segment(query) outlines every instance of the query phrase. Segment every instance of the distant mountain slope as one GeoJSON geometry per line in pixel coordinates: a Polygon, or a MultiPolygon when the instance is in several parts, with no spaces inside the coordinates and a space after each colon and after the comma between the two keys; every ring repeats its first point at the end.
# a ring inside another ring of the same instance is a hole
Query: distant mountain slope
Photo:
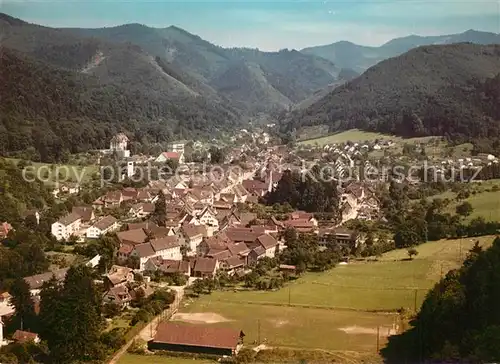
{"type": "Polygon", "coordinates": [[[233,105],[243,110],[250,112],[271,112],[274,110],[287,108],[292,102],[270,84],[262,68],[257,64],[243,61],[236,62],[211,81],[211,84],[221,93],[231,100],[233,105]]]}
{"type": "Polygon", "coordinates": [[[475,137],[498,136],[500,120],[499,108],[500,102],[499,78],[500,70],[500,45],[484,45],[460,44],[421,47],[410,51],[398,57],[386,60],[371,68],[359,77],[334,90],[329,94],[304,110],[295,111],[288,118],[284,128],[289,130],[306,126],[324,124],[329,126],[331,131],[354,128],[400,134],[404,136],[433,135],[468,136],[475,137]]]}
{"type": "Polygon", "coordinates": [[[73,34],[89,36],[116,42],[131,42],[140,46],[151,54],[163,58],[173,66],[208,86],[217,89],[221,75],[225,75],[225,81],[237,86],[240,78],[234,71],[235,64],[239,62],[246,62],[253,65],[262,71],[256,72],[242,69],[248,82],[240,83],[238,88],[234,87],[225,89],[224,96],[231,100],[236,100],[236,106],[247,111],[257,112],[270,109],[269,102],[261,97],[252,97],[246,100],[241,100],[241,95],[255,94],[252,89],[242,89],[251,85],[260,85],[265,88],[262,83],[269,85],[274,89],[273,94],[282,93],[272,98],[280,101],[270,108],[285,108],[289,102],[282,102],[287,99],[293,102],[298,102],[308,97],[315,91],[336,81],[339,70],[333,63],[325,59],[312,55],[307,55],[297,51],[263,52],[255,49],[237,48],[223,48],[212,44],[195,35],[173,26],[161,29],[149,27],[137,24],[130,24],[117,27],[97,29],[65,29],[73,34]],[[231,75],[236,77],[232,80],[227,79],[231,75]],[[248,77],[256,79],[248,81],[248,77]]]}
{"type": "Polygon", "coordinates": [[[344,68],[351,68],[358,72],[362,72],[377,63],[388,58],[400,55],[414,48],[425,45],[451,44],[467,42],[486,45],[489,44],[500,44],[500,34],[470,30],[463,33],[457,34],[438,36],[419,36],[413,35],[392,40],[379,47],[372,47],[362,46],[349,42],[343,41],[327,45],[305,48],[301,52],[322,57],[334,63],[339,67],[344,68]]]}

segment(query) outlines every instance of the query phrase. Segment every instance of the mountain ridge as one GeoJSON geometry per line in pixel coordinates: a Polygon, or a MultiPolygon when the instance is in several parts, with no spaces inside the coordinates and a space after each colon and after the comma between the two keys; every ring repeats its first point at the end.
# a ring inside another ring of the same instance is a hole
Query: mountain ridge
{"type": "Polygon", "coordinates": [[[313,125],[328,125],[330,132],[346,129],[356,128],[395,134],[403,136],[446,135],[463,138],[472,137],[498,137],[500,116],[498,109],[500,102],[500,90],[492,87],[500,78],[500,45],[476,45],[469,43],[460,44],[423,46],[396,57],[385,60],[369,69],[360,76],[335,89],[320,100],[303,110],[296,110],[283,121],[282,128],[286,130],[298,129],[313,125]]]}
{"type": "Polygon", "coordinates": [[[500,33],[478,31],[470,29],[462,33],[443,35],[430,36],[410,35],[392,39],[380,46],[368,46],[360,45],[347,41],[341,41],[323,45],[308,47],[301,50],[302,53],[317,55],[327,59],[335,63],[342,68],[351,68],[358,72],[363,72],[372,66],[383,60],[400,55],[414,48],[425,45],[432,45],[437,43],[448,44],[467,42],[479,44],[500,44],[500,33]],[[340,53],[347,53],[349,57],[344,58],[337,55],[340,53]]]}

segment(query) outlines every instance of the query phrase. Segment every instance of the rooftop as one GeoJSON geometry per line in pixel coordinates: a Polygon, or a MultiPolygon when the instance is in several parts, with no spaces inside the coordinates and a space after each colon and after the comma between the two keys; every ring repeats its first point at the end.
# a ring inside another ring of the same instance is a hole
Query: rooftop
{"type": "Polygon", "coordinates": [[[152,342],[174,344],[229,349],[235,349],[239,341],[240,333],[233,329],[228,328],[194,325],[189,325],[175,324],[168,322],[161,322],[158,326],[157,332],[152,342]]]}

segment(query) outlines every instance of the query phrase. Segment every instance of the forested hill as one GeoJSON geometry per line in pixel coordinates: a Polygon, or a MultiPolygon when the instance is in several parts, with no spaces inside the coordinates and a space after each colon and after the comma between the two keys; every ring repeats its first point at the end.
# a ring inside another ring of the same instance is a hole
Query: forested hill
{"type": "Polygon", "coordinates": [[[354,128],[397,134],[403,136],[444,135],[456,138],[498,137],[500,126],[500,90],[498,86],[500,79],[500,45],[490,45],[484,46],[465,43],[459,44],[421,47],[410,51],[401,56],[384,61],[373,67],[357,78],[336,89],[322,99],[305,109],[295,111],[282,121],[283,130],[299,129],[311,125],[328,125],[331,131],[354,128]]]}
{"type": "MultiPolygon", "coordinates": [[[[153,62],[150,69],[146,68],[137,76],[141,83],[121,84],[115,80],[103,81],[103,77],[98,77],[54,67],[27,57],[2,46],[0,50],[0,97],[0,154],[5,155],[13,151],[21,151],[32,147],[39,153],[41,160],[48,161],[58,160],[64,151],[76,152],[105,147],[112,135],[119,131],[132,133],[134,141],[145,142],[167,141],[177,135],[194,135],[198,133],[211,133],[218,129],[231,127],[237,122],[237,118],[231,110],[196,95],[188,98],[185,94],[166,94],[160,79],[155,77],[153,62]]],[[[134,52],[134,47],[125,45],[121,51],[124,56],[137,57],[135,61],[140,62],[142,56],[134,52]]]]}

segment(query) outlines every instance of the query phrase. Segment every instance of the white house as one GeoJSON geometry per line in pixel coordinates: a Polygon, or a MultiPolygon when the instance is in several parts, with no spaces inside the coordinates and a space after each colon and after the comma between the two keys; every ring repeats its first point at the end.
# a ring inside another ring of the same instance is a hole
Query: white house
{"type": "Polygon", "coordinates": [[[123,158],[127,158],[130,157],[130,152],[127,148],[129,140],[127,136],[123,133],[119,133],[112,138],[110,142],[110,147],[109,152],[114,153],[116,153],[123,158]]]}
{"type": "Polygon", "coordinates": [[[204,227],[193,225],[186,224],[182,226],[181,231],[184,238],[186,246],[189,248],[188,255],[195,255],[198,247],[203,240],[203,232],[200,230],[204,227]]]}
{"type": "Polygon", "coordinates": [[[203,210],[197,217],[200,224],[210,226],[214,228],[216,230],[218,230],[219,226],[219,222],[217,218],[217,214],[213,211],[213,209],[208,206],[206,206],[203,210]]]}
{"type": "Polygon", "coordinates": [[[185,159],[184,158],[184,153],[182,152],[162,152],[155,160],[156,163],[164,163],[168,160],[174,160],[178,161],[179,164],[184,164],[185,159]]]}
{"type": "Polygon", "coordinates": [[[86,231],[87,238],[94,239],[98,238],[103,235],[109,232],[116,231],[119,227],[119,221],[114,217],[109,215],[104,217],[97,222],[86,231]]]}
{"type": "Polygon", "coordinates": [[[185,146],[186,142],[184,141],[176,141],[168,143],[167,148],[168,152],[184,153],[185,149],[185,146]]]}
{"type": "Polygon", "coordinates": [[[182,260],[182,254],[180,250],[180,244],[176,236],[170,236],[166,237],[152,240],[146,243],[135,245],[130,255],[135,256],[139,258],[139,270],[142,271],[145,269],[145,265],[148,260],[155,257],[160,257],[167,260],[182,260]]]}
{"type": "Polygon", "coordinates": [[[81,226],[81,216],[75,213],[70,213],[60,219],[56,222],[52,224],[51,228],[51,232],[54,237],[58,240],[67,240],[72,235],[76,236],[81,226]]]}

